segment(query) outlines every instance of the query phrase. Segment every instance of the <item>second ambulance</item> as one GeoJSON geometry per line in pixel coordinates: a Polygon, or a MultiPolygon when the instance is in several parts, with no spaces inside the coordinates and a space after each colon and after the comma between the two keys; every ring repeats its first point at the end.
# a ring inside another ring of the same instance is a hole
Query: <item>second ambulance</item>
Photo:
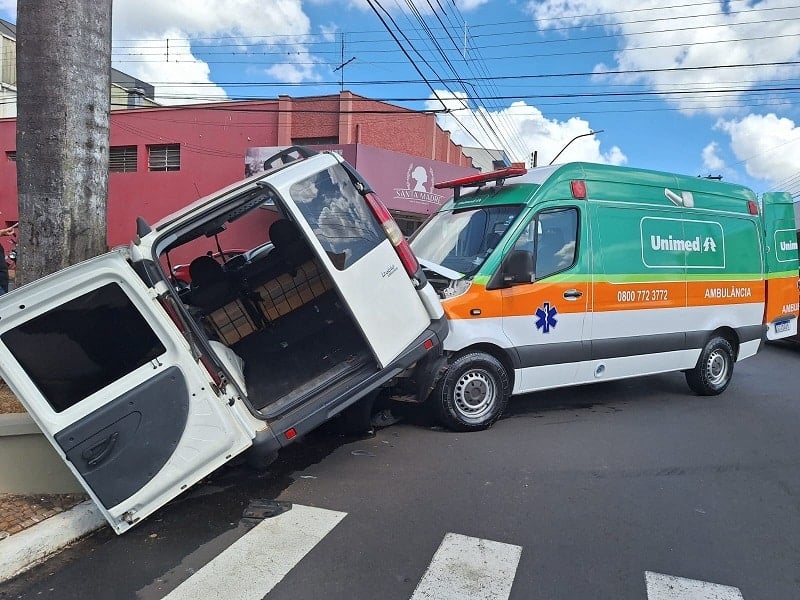
{"type": "Polygon", "coordinates": [[[672,371],[684,371],[689,387],[700,395],[716,395],[727,389],[736,361],[755,355],[763,341],[795,335],[798,321],[798,250],[791,196],[784,193],[764,194],[759,200],[749,188],[701,178],[596,164],[575,163],[529,170],[518,166],[436,185],[454,189],[454,197],[415,234],[410,244],[440,296],[451,327],[443,357],[422,388],[446,425],[457,430],[486,429],[500,417],[510,395],[558,387],[672,371]]]}

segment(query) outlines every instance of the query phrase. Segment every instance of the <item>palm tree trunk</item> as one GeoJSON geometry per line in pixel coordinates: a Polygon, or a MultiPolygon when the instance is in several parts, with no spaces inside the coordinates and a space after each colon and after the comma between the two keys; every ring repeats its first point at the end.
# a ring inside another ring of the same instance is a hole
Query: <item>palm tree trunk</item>
{"type": "Polygon", "coordinates": [[[106,251],[106,214],[108,179],[111,28],[112,0],[19,0],[17,30],[17,157],[19,212],[20,217],[17,273],[19,285],[106,251]]]}

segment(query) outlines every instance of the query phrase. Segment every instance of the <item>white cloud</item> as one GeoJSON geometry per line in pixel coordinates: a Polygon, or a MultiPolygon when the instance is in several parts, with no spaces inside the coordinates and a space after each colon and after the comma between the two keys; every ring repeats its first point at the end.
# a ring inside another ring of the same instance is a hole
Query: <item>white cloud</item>
{"type": "Polygon", "coordinates": [[[264,72],[281,81],[292,82],[317,79],[315,65],[302,42],[311,27],[309,18],[303,11],[301,0],[271,0],[268,8],[259,0],[115,0],[113,9],[114,67],[155,85],[157,100],[169,104],[225,99],[224,89],[212,83],[209,64],[197,56],[198,44],[210,45],[235,43],[230,38],[270,46],[276,44],[294,44],[294,52],[286,56],[286,62],[272,67],[264,72]],[[169,60],[167,60],[167,38],[169,42],[169,60]]]}
{"type": "MultiPolygon", "coordinates": [[[[293,53],[285,55],[285,62],[263,71],[282,82],[295,82],[320,79],[314,68],[320,62],[311,58],[302,38],[312,30],[310,20],[303,10],[303,0],[270,0],[268,7],[260,0],[113,0],[113,49],[112,64],[116,68],[156,86],[156,100],[168,104],[196,102],[227,98],[224,90],[211,81],[209,64],[199,57],[196,49],[200,43],[208,45],[233,43],[231,39],[263,44],[265,48],[278,43],[293,45],[293,53]]],[[[15,21],[17,0],[0,0],[0,12],[5,12],[15,21]]],[[[333,33],[328,29],[323,28],[323,34],[333,33]]]]}
{"type": "Polygon", "coordinates": [[[720,172],[726,169],[725,161],[718,156],[719,148],[719,144],[716,142],[710,142],[702,151],[703,166],[709,171],[713,171],[720,172]]]}
{"type": "Polygon", "coordinates": [[[737,159],[744,164],[747,172],[752,177],[765,180],[772,186],[781,187],[791,180],[796,181],[800,168],[800,127],[788,118],[780,118],[773,114],[760,115],[750,114],[743,118],[734,120],[720,120],[715,127],[730,135],[730,147],[737,159]]]}
{"type": "Polygon", "coordinates": [[[614,77],[618,82],[645,83],[661,93],[673,104],[688,112],[699,110],[718,113],[734,110],[741,93],[714,94],[713,90],[721,88],[748,88],[773,80],[785,80],[800,74],[798,66],[766,66],[701,70],[686,70],[695,67],[714,65],[726,66],[796,61],[800,48],[797,23],[800,18],[800,8],[785,0],[731,0],[727,2],[695,4],[685,3],[664,7],[662,0],[537,0],[528,2],[528,9],[542,29],[561,30],[565,27],[602,25],[609,32],[622,37],[613,65],[596,65],[597,73],[612,70],[637,71],[670,68],[681,69],[674,72],[634,73],[614,77]],[[697,95],[669,95],[672,91],[701,90],[697,95]]]}
{"type": "Polygon", "coordinates": [[[277,64],[267,69],[266,72],[279,81],[290,83],[298,83],[306,81],[319,81],[321,78],[315,69],[315,65],[321,62],[312,55],[306,52],[300,52],[295,55],[296,63],[283,63],[277,64]]]}
{"type": "MultiPolygon", "coordinates": [[[[491,0],[455,0],[455,5],[458,10],[465,12],[473,11],[491,0]]],[[[414,0],[413,4],[416,10],[422,14],[430,14],[433,12],[431,3],[426,0],[414,0]]],[[[392,12],[399,9],[404,12],[411,12],[410,7],[405,3],[401,4],[398,2],[386,2],[382,5],[389,11],[392,12]]],[[[366,11],[372,10],[367,0],[349,0],[349,6],[355,8],[366,11]]],[[[311,0],[317,3],[325,3],[321,0],[311,0]]],[[[451,4],[452,0],[448,0],[446,4],[451,4]]]]}
{"type": "Polygon", "coordinates": [[[188,32],[197,37],[234,35],[249,38],[278,35],[301,36],[310,31],[310,21],[302,9],[302,0],[271,0],[268,7],[261,0],[171,0],[167,2],[160,0],[115,0],[113,10],[115,36],[121,39],[135,37],[145,34],[160,34],[168,30],[177,30],[188,32]]]}
{"type": "Polygon", "coordinates": [[[512,161],[527,161],[536,150],[539,165],[546,165],[566,146],[565,150],[558,156],[558,162],[585,161],[619,165],[628,162],[625,155],[616,145],[606,152],[601,152],[599,137],[590,134],[570,142],[576,136],[587,134],[592,130],[588,122],[577,117],[562,121],[546,118],[539,109],[522,101],[512,103],[508,108],[498,111],[489,111],[481,107],[477,111],[466,107],[463,94],[454,95],[449,92],[437,91],[438,101],[433,95],[426,103],[426,109],[435,110],[444,107],[450,109],[451,113],[438,115],[437,120],[441,127],[451,132],[451,138],[455,143],[467,146],[483,146],[489,149],[510,147],[512,161]],[[493,134],[492,130],[499,131],[502,141],[493,134]]]}
{"type": "Polygon", "coordinates": [[[325,40],[329,42],[335,41],[336,35],[340,30],[337,24],[332,23],[329,25],[319,25],[320,32],[325,40]]]}
{"type": "Polygon", "coordinates": [[[156,101],[163,104],[185,104],[195,102],[206,102],[216,100],[224,100],[228,97],[222,88],[211,82],[209,65],[191,54],[189,37],[177,30],[164,31],[164,36],[152,39],[141,39],[125,42],[127,58],[135,62],[114,63],[115,67],[148,83],[154,82],[156,101]],[[169,52],[165,39],[169,39],[169,52]],[[137,55],[143,57],[137,60],[137,55]]]}

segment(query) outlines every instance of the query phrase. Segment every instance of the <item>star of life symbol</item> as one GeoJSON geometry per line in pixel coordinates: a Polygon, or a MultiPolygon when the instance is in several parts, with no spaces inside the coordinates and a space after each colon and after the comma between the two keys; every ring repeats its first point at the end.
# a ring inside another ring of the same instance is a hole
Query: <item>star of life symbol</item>
{"type": "Polygon", "coordinates": [[[541,329],[544,334],[549,333],[551,328],[555,328],[558,322],[556,318],[555,318],[558,312],[555,306],[551,307],[549,302],[545,302],[542,307],[537,308],[535,315],[538,318],[535,324],[537,329],[541,329]]]}

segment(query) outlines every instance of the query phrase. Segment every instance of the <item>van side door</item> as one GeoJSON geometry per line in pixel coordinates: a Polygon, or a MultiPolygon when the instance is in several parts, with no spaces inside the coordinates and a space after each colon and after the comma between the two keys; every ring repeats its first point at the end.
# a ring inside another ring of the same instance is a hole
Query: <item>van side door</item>
{"type": "Polygon", "coordinates": [[[587,309],[590,304],[590,253],[588,249],[588,230],[584,220],[585,205],[565,203],[544,206],[534,214],[515,241],[506,258],[525,257],[528,252],[533,268],[533,282],[515,284],[502,290],[502,319],[504,332],[516,350],[519,362],[514,393],[520,393],[574,383],[574,378],[579,362],[588,359],[589,349],[583,338],[587,309]]]}
{"type": "Polygon", "coordinates": [[[40,279],[0,297],[0,374],[117,533],[122,533],[236,455],[250,447],[253,435],[233,406],[215,390],[210,375],[193,356],[183,335],[161,306],[153,289],[146,286],[123,256],[113,252],[70,267],[40,279]]]}
{"type": "Polygon", "coordinates": [[[676,245],[686,239],[682,214],[668,209],[638,208],[625,203],[597,202],[591,206],[594,229],[595,263],[593,286],[594,303],[591,334],[593,372],[585,376],[612,379],[642,373],[684,368],[696,361],[696,355],[687,356],[687,331],[694,331],[701,318],[687,311],[687,277],[686,252],[676,245]]]}

